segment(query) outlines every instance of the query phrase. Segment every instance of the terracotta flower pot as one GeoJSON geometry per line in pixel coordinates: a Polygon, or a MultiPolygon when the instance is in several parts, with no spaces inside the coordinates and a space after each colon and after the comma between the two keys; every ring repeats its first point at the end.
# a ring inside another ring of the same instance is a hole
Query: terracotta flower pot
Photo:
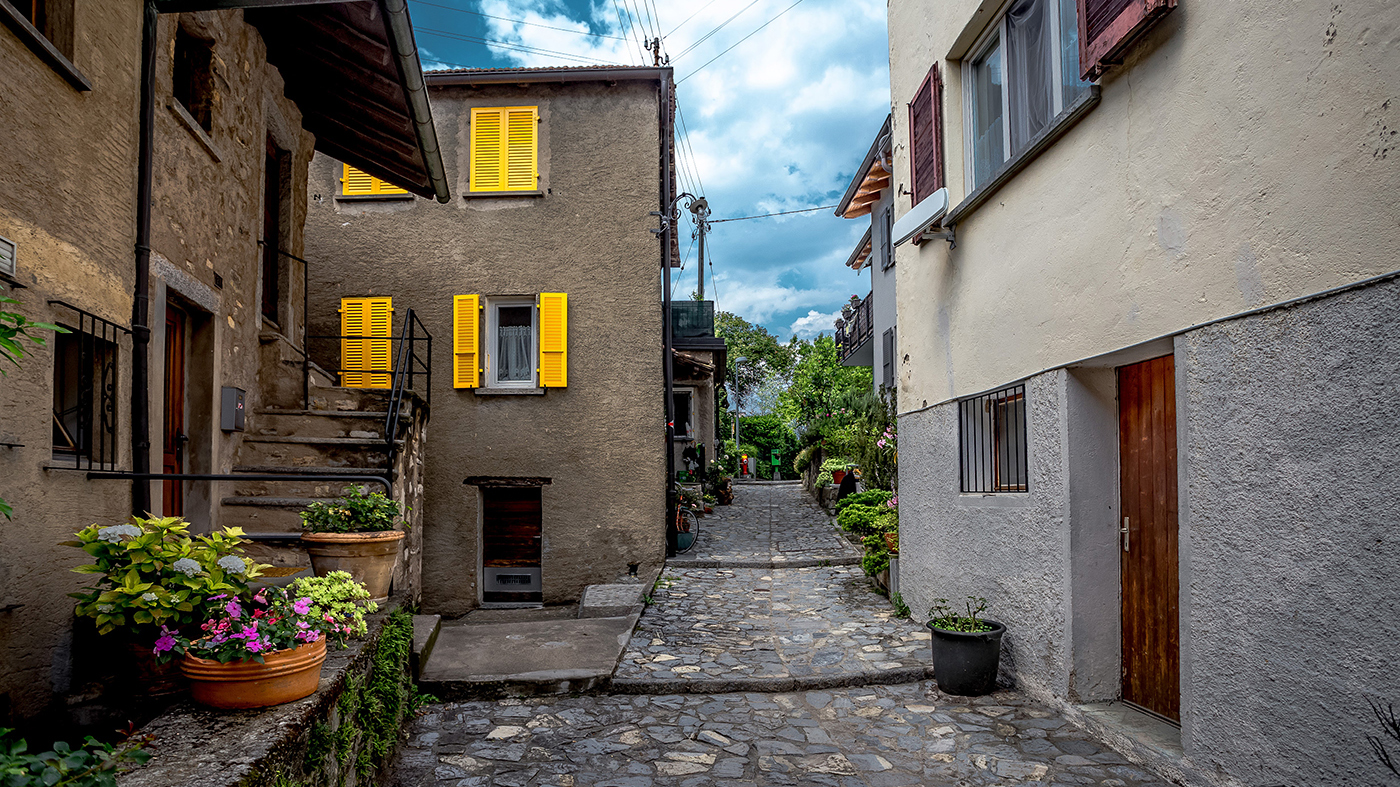
{"type": "Polygon", "coordinates": [[[897,555],[899,551],[898,544],[898,532],[887,532],[883,534],[883,539],[887,550],[892,554],[897,555]]]}
{"type": "Polygon", "coordinates": [[[234,661],[226,664],[185,654],[179,668],[190,681],[191,696],[196,702],[219,709],[242,709],[266,707],[287,703],[313,694],[318,688],[322,666],[326,656],[326,641],[324,637],[315,642],[265,655],[265,663],[260,664],[254,661],[234,661]]]}
{"type": "Polygon", "coordinates": [[[136,690],[141,694],[149,696],[169,695],[183,691],[188,686],[177,663],[173,661],[162,664],[154,653],[151,644],[131,642],[126,646],[135,674],[136,690]]]}
{"type": "Polygon", "coordinates": [[[842,483],[846,474],[846,470],[832,470],[832,480],[834,484],[838,485],[842,483]]]}
{"type": "Polygon", "coordinates": [[[333,571],[346,571],[358,582],[363,583],[373,599],[382,600],[388,597],[394,568],[399,550],[399,542],[407,535],[402,530],[353,533],[331,533],[311,532],[303,533],[302,540],[306,544],[316,576],[324,576],[333,571]]]}

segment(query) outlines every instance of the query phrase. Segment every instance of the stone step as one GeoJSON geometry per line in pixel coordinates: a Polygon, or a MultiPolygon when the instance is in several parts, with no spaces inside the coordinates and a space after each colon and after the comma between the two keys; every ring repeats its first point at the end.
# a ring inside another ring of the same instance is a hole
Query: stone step
{"type": "Polygon", "coordinates": [[[386,468],[387,454],[385,441],[381,439],[245,435],[239,453],[239,463],[243,465],[278,465],[302,468],[321,467],[340,469],[347,468],[386,468]]]}
{"type": "Polygon", "coordinates": [[[293,535],[299,534],[302,530],[302,523],[299,515],[300,509],[222,504],[220,508],[219,521],[221,527],[238,527],[251,534],[270,534],[275,533],[293,535]]]}
{"type": "Polygon", "coordinates": [[[413,644],[411,656],[412,673],[415,679],[420,677],[422,667],[428,660],[436,644],[441,628],[441,615],[413,615],[413,644]]]}
{"type": "Polygon", "coordinates": [[[387,411],[390,394],[389,389],[376,389],[333,387],[317,387],[310,391],[310,407],[316,410],[369,412],[370,411],[387,411]]]}
{"type": "Polygon", "coordinates": [[[382,468],[325,467],[303,467],[284,465],[240,465],[233,468],[235,473],[282,474],[296,473],[308,475],[306,479],[269,481],[241,480],[226,484],[220,488],[235,497],[304,498],[334,498],[340,496],[347,487],[356,485],[367,486],[370,491],[383,492],[383,486],[375,482],[331,481],[321,479],[316,476],[332,474],[358,476],[384,475],[388,472],[382,468]]]}
{"type": "MultiPolygon", "coordinates": [[[[273,409],[255,411],[247,434],[258,436],[274,437],[278,436],[289,437],[344,438],[382,440],[388,414],[384,412],[301,410],[280,410],[273,409]]],[[[410,417],[401,410],[399,423],[400,435],[410,424],[410,417]]]]}

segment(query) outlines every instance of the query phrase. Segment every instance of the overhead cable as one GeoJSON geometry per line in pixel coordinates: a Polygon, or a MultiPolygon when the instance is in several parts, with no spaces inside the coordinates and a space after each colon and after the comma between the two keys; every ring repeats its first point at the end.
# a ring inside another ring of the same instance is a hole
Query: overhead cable
{"type": "Polygon", "coordinates": [[[694,75],[696,73],[725,55],[782,16],[804,0],[797,0],[793,4],[789,6],[748,35],[688,74],[682,79],[677,81],[677,85],[694,75]]]}
{"type": "Polygon", "coordinates": [[[691,20],[714,4],[718,0],[711,0],[697,11],[693,13],[669,32],[663,35],[663,39],[669,37],[691,20]]]}
{"type": "Polygon", "coordinates": [[[700,188],[702,196],[704,192],[703,182],[700,178],[698,164],[698,160],[695,155],[691,143],[687,125],[679,102],[677,102],[677,109],[683,132],[685,145],[689,152],[692,163],[695,165],[695,176],[700,188]]]}
{"type": "Polygon", "coordinates": [[[727,25],[740,15],[756,4],[760,0],[753,0],[749,4],[703,36],[673,58],[673,60],[678,60],[686,54],[694,49],[727,25]]]}
{"type": "Polygon", "coordinates": [[[803,209],[749,216],[744,216],[710,220],[710,224],[717,223],[764,218],[804,213],[832,209],[836,208],[836,205],[830,205],[803,209]]]}
{"type": "Polygon", "coordinates": [[[628,41],[625,37],[592,32],[548,25],[493,15],[461,8],[429,2],[425,0],[411,0],[417,4],[426,6],[503,21],[526,26],[535,27],[564,32],[568,32],[600,38],[628,41]]]}

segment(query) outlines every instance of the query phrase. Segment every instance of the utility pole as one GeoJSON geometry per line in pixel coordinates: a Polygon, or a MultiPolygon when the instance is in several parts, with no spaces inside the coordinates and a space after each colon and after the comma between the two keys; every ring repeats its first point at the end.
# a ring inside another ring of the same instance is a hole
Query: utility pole
{"type": "Polygon", "coordinates": [[[705,300],[704,276],[705,260],[705,240],[707,232],[710,227],[707,219],[710,214],[707,200],[702,197],[693,201],[689,207],[694,216],[699,240],[699,263],[697,273],[697,299],[701,301],[705,300]]]}

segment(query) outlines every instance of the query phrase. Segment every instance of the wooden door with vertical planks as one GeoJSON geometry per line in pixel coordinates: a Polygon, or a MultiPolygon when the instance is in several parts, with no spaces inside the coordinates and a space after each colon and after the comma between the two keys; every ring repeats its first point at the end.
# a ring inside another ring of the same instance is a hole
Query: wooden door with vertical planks
{"type": "Polygon", "coordinates": [[[1177,456],[1174,359],[1171,355],[1119,368],[1121,529],[1120,534],[1122,589],[1122,699],[1173,720],[1180,720],[1177,456]]]}
{"type": "MultiPolygon", "coordinates": [[[[166,305],[165,361],[165,407],[163,437],[162,473],[183,473],[184,448],[187,438],[185,431],[185,336],[186,314],[172,304],[166,305]]],[[[182,481],[163,481],[163,516],[183,516],[182,481]]]]}

